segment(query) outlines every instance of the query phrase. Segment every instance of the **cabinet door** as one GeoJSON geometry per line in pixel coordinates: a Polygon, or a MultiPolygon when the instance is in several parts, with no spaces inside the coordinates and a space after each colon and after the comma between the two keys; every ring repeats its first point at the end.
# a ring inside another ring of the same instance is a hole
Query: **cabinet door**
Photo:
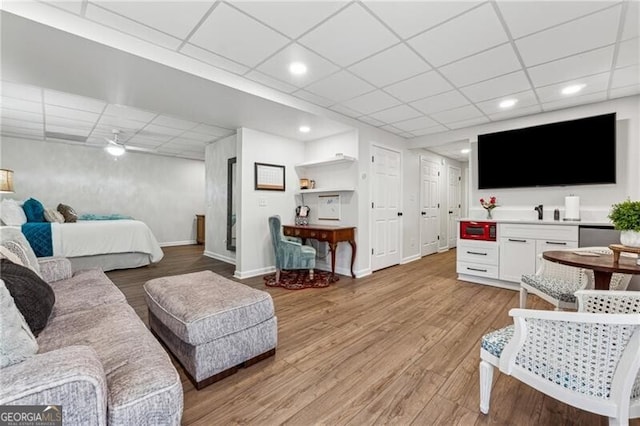
{"type": "Polygon", "coordinates": [[[578,248],[578,241],[573,241],[551,240],[546,239],[544,240],[536,240],[536,271],[540,268],[542,262],[541,255],[544,251],[561,250],[565,249],[578,248]]]}
{"type": "Polygon", "coordinates": [[[536,239],[524,238],[508,237],[510,238],[500,238],[499,263],[499,276],[501,280],[513,282],[520,282],[522,274],[534,274],[536,270],[536,239]]]}

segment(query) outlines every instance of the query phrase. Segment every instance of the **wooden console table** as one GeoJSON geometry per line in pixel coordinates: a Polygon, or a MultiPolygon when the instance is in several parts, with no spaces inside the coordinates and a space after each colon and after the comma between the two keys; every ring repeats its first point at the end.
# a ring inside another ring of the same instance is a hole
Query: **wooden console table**
{"type": "Polygon", "coordinates": [[[355,279],[353,268],[356,252],[355,231],[355,227],[330,226],[324,225],[311,225],[283,225],[283,234],[286,236],[298,237],[303,239],[303,242],[309,238],[328,242],[331,254],[331,270],[332,276],[335,275],[335,254],[338,242],[348,242],[351,246],[352,250],[351,259],[351,275],[355,279]]]}

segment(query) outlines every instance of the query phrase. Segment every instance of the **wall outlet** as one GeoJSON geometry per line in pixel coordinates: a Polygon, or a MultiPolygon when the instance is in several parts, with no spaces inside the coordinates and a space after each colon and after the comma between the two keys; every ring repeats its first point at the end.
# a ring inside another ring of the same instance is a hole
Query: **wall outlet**
{"type": "Polygon", "coordinates": [[[259,206],[262,207],[266,207],[267,205],[267,199],[265,198],[259,198],[259,206]]]}

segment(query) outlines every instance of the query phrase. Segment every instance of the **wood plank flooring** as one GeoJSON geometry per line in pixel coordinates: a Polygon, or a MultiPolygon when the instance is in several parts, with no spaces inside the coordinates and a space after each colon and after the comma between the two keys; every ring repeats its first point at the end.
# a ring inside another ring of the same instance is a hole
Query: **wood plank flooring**
{"type": "MultiPolygon", "coordinates": [[[[479,413],[479,342],[482,334],[511,323],[508,310],[518,305],[518,294],[513,291],[458,281],[455,269],[455,250],[425,257],[418,261],[381,270],[368,277],[357,279],[345,276],[328,288],[296,290],[266,287],[261,277],[239,281],[272,294],[278,319],[278,347],[275,355],[197,392],[174,359],[182,378],[185,404],[183,419],[184,425],[371,425],[378,424],[411,425],[607,425],[606,418],[581,411],[558,402],[496,371],[489,416],[479,413]]],[[[107,274],[123,292],[140,317],[147,323],[147,312],[141,285],[151,278],[193,272],[207,269],[232,279],[234,266],[202,256],[203,246],[164,247],[165,257],[159,264],[130,270],[112,271],[107,274]]],[[[552,309],[551,305],[531,295],[531,308],[552,309]]],[[[640,426],[640,420],[630,424],[640,426]]]]}

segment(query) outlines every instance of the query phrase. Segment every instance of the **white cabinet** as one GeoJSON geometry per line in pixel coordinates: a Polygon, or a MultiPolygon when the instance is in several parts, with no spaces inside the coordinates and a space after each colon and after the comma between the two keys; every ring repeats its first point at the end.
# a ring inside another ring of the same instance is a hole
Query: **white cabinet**
{"type": "Polygon", "coordinates": [[[489,278],[498,278],[498,246],[497,242],[485,241],[476,241],[459,239],[457,245],[457,273],[463,275],[468,275],[489,278]]]}
{"type": "Polygon", "coordinates": [[[498,225],[498,233],[500,246],[499,267],[499,278],[504,281],[519,282],[522,274],[534,274],[540,265],[538,254],[548,250],[558,250],[566,248],[574,248],[578,246],[578,227],[570,225],[548,225],[503,223],[498,225]]]}

